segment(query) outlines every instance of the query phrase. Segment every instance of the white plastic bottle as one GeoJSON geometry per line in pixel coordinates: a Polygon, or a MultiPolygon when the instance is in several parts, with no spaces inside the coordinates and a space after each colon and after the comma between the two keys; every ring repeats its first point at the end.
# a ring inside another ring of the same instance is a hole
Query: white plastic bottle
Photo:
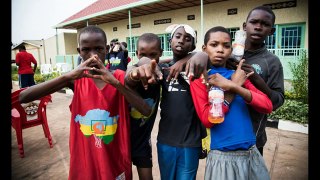
{"type": "Polygon", "coordinates": [[[238,30],[237,32],[236,30],[235,36],[235,40],[232,46],[233,47],[233,51],[232,52],[231,57],[237,61],[240,61],[242,58],[244,54],[245,45],[246,37],[246,32],[242,30],[238,30]]]}
{"type": "Polygon", "coordinates": [[[208,96],[210,104],[210,108],[209,112],[208,117],[209,122],[214,123],[222,123],[224,120],[223,106],[224,98],[224,92],[222,89],[218,87],[212,86],[209,91],[208,96]]]}

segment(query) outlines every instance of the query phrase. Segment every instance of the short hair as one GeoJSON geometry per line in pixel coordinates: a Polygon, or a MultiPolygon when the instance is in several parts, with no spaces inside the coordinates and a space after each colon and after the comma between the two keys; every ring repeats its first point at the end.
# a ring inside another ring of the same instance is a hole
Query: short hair
{"type": "Polygon", "coordinates": [[[152,33],[146,33],[142,34],[139,38],[137,42],[137,46],[139,46],[139,42],[142,41],[146,42],[147,43],[156,42],[158,46],[158,47],[161,51],[161,41],[160,39],[156,34],[152,33]]]}
{"type": "Polygon", "coordinates": [[[113,39],[109,42],[111,43],[109,44],[114,43],[119,41],[116,39],[113,39]]]}
{"type": "Polygon", "coordinates": [[[106,45],[107,41],[106,33],[102,30],[102,29],[97,26],[93,25],[90,25],[80,30],[78,38],[78,42],[80,45],[80,36],[85,33],[98,33],[102,34],[102,35],[104,39],[103,39],[106,45]]]}
{"type": "Polygon", "coordinates": [[[127,43],[125,42],[121,42],[122,45],[126,48],[127,48],[127,43]]]}
{"type": "Polygon", "coordinates": [[[26,49],[25,45],[22,44],[18,46],[18,49],[21,50],[26,50],[26,49]]]}
{"type": "Polygon", "coordinates": [[[230,38],[230,42],[232,41],[231,39],[231,35],[229,31],[224,27],[220,26],[216,26],[212,28],[207,31],[204,37],[204,44],[206,45],[208,42],[210,38],[210,34],[216,32],[223,32],[228,34],[230,38]]]}
{"type": "Polygon", "coordinates": [[[248,21],[248,19],[254,10],[260,10],[265,11],[271,15],[272,17],[272,25],[274,25],[276,17],[274,13],[270,7],[268,6],[258,6],[254,8],[249,12],[249,13],[247,17],[246,21],[248,21]]]}

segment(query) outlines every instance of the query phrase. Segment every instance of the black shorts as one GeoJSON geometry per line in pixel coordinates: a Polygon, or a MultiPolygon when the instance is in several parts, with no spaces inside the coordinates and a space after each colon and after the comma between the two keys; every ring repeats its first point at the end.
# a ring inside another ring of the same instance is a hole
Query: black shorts
{"type": "Polygon", "coordinates": [[[152,166],[152,151],[151,136],[151,132],[153,127],[154,121],[154,119],[150,119],[147,121],[143,123],[145,124],[141,125],[142,121],[136,120],[132,120],[131,123],[131,154],[133,165],[137,166],[139,168],[151,168],[152,166]]]}
{"type": "Polygon", "coordinates": [[[146,158],[148,157],[134,157],[136,158],[132,158],[132,161],[133,165],[137,166],[139,168],[152,168],[152,157],[146,158]]]}

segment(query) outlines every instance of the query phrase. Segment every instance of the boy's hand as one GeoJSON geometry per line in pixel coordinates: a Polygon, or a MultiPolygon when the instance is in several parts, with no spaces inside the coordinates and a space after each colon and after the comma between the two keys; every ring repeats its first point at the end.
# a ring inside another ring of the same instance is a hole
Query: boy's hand
{"type": "Polygon", "coordinates": [[[207,64],[209,59],[207,54],[203,52],[198,52],[192,56],[187,63],[186,68],[186,72],[187,76],[191,78],[191,80],[193,80],[199,78],[203,78],[203,81],[206,81],[208,76],[207,73],[207,64]]]}
{"type": "Polygon", "coordinates": [[[243,70],[244,66],[243,68],[244,62],[246,60],[242,59],[241,59],[234,74],[231,76],[231,80],[241,86],[242,86],[244,82],[245,82],[247,78],[251,76],[254,72],[253,71],[249,72],[245,72],[247,71],[243,70]]]}
{"type": "MultiPolygon", "coordinates": [[[[231,58],[229,58],[226,63],[226,67],[229,69],[233,69],[236,70],[240,61],[238,62],[235,61],[231,58]]],[[[255,72],[254,68],[249,64],[245,63],[243,63],[241,67],[242,67],[242,71],[243,69],[247,74],[253,72],[255,72]]],[[[241,59],[244,60],[245,62],[245,59],[241,59]]]]}
{"type": "Polygon", "coordinates": [[[230,91],[229,90],[236,85],[234,82],[227,79],[218,73],[216,73],[211,75],[207,78],[209,78],[208,83],[213,86],[217,86],[221,88],[226,91],[230,91]]]}
{"type": "MultiPolygon", "coordinates": [[[[129,74],[129,79],[133,80],[134,81],[141,81],[141,82],[145,89],[149,88],[148,87],[148,84],[153,84],[157,83],[157,81],[162,79],[163,77],[163,76],[159,67],[160,66],[157,66],[156,60],[152,60],[147,63],[145,63],[143,64],[138,67],[132,69],[132,70],[129,74]]],[[[138,60],[144,61],[144,60],[145,57],[138,60]]]]}
{"type": "Polygon", "coordinates": [[[178,78],[178,76],[183,70],[186,62],[184,60],[180,60],[175,63],[175,64],[170,67],[164,67],[161,69],[168,71],[169,71],[169,73],[166,80],[168,82],[172,80],[170,79],[174,78],[174,80],[177,80],[178,78]]]}
{"type": "Polygon", "coordinates": [[[87,73],[84,72],[87,71],[91,70],[91,66],[92,62],[93,61],[95,57],[91,57],[85,61],[77,66],[75,69],[66,74],[71,80],[73,80],[78,79],[83,77],[87,77],[87,73]]]}
{"type": "Polygon", "coordinates": [[[176,62],[175,64],[168,68],[162,68],[165,70],[170,70],[169,74],[166,80],[166,81],[170,81],[172,78],[177,79],[179,74],[185,69],[186,75],[193,80],[199,78],[203,78],[204,82],[207,77],[207,70],[208,56],[206,53],[202,52],[193,52],[182,59],[176,62]]]}
{"type": "MultiPolygon", "coordinates": [[[[119,83],[118,81],[109,70],[105,67],[103,63],[99,58],[98,56],[93,56],[90,58],[91,60],[92,61],[88,64],[87,64],[90,71],[92,71],[92,73],[88,73],[84,75],[85,77],[99,79],[103,80],[105,82],[114,86],[118,83],[119,83]],[[95,72],[97,73],[94,73],[95,72]]],[[[85,61],[85,62],[89,60],[89,59],[85,61]]]]}

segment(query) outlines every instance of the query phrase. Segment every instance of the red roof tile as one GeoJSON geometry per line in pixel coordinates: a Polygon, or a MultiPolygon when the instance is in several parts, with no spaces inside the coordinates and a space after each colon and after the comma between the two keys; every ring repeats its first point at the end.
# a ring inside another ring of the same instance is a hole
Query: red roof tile
{"type": "Polygon", "coordinates": [[[110,9],[111,9],[125,5],[141,1],[143,0],[99,0],[95,2],[82,10],[75,14],[60,23],[63,23],[80,18],[96,13],[110,9]]]}

